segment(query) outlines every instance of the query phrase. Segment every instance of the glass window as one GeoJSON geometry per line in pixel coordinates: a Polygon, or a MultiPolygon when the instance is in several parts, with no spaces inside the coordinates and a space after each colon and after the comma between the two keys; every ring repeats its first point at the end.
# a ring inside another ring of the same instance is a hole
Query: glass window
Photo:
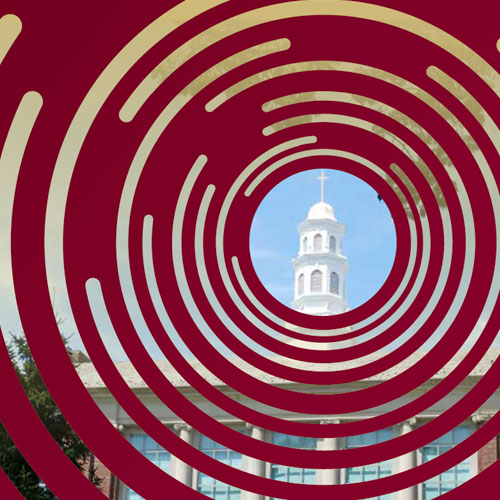
{"type": "Polygon", "coordinates": [[[336,251],[336,241],[335,237],[331,236],[329,240],[329,249],[331,253],[335,253],[336,251]]]}
{"type": "Polygon", "coordinates": [[[304,292],[304,274],[301,274],[298,279],[298,295],[302,295],[304,292]]]}
{"type": "MultiPolygon", "coordinates": [[[[303,468],[289,467],[275,464],[271,464],[271,478],[277,480],[294,483],[315,484],[316,476],[316,470],[303,468]]],[[[316,448],[317,439],[313,438],[294,436],[278,433],[272,433],[272,443],[276,445],[299,449],[308,449],[315,450],[316,448]]]]}
{"type": "MultiPolygon", "coordinates": [[[[147,458],[164,471],[169,474],[171,473],[171,454],[164,449],[149,436],[143,432],[129,435],[129,439],[132,445],[147,458]]],[[[142,498],[135,492],[126,486],[125,495],[125,500],[141,500],[142,498]]]]}
{"type": "Polygon", "coordinates": [[[339,295],[339,276],[336,272],[332,272],[330,275],[330,293],[334,294],[339,295]]]}
{"type": "MultiPolygon", "coordinates": [[[[436,498],[462,484],[470,478],[470,457],[463,462],[435,477],[428,480],[423,483],[423,496],[424,500],[428,500],[436,498]]],[[[423,462],[427,462],[451,449],[454,446],[465,440],[471,433],[471,428],[468,426],[460,426],[439,438],[430,444],[423,447],[422,452],[423,462]]]]}
{"type": "Polygon", "coordinates": [[[317,270],[316,270],[312,272],[311,277],[311,292],[322,292],[322,275],[321,271],[317,270]]]}
{"type": "MultiPolygon", "coordinates": [[[[351,468],[346,469],[346,483],[352,483],[377,479],[390,476],[392,472],[391,461],[386,461],[380,463],[351,468]]],[[[375,444],[389,440],[393,437],[393,433],[392,428],[385,429],[362,435],[350,436],[346,438],[346,448],[358,448],[375,444]]],[[[373,500],[390,500],[391,496],[390,494],[374,497],[373,500]]]]}
{"type": "MultiPolygon", "coordinates": [[[[197,489],[200,493],[204,494],[216,500],[240,500],[241,496],[241,490],[217,480],[203,473],[199,472],[198,474],[197,489]]],[[[238,469],[242,470],[242,454],[234,451],[224,446],[205,436],[200,435],[200,450],[219,461],[238,469]]],[[[245,432],[243,428],[241,432],[245,432]]]]}
{"type": "Polygon", "coordinates": [[[314,237],[314,251],[316,252],[320,252],[322,249],[322,238],[321,234],[316,234],[314,237]]]}

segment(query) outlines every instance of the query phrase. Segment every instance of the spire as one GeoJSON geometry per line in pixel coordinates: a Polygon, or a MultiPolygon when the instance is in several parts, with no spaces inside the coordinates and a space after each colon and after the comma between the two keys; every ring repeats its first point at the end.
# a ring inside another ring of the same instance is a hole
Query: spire
{"type": "Polygon", "coordinates": [[[321,202],[324,202],[324,184],[327,179],[328,181],[328,176],[327,178],[325,174],[323,169],[320,177],[317,177],[317,181],[318,179],[321,183],[321,202]]]}
{"type": "Polygon", "coordinates": [[[344,233],[344,227],[342,223],[336,220],[332,206],[325,202],[324,184],[327,178],[323,169],[318,179],[321,183],[321,200],[310,208],[306,219],[299,224],[299,251],[297,257],[292,261],[295,275],[295,289],[293,306],[298,310],[306,314],[321,315],[341,314],[348,309],[345,293],[345,281],[348,268],[348,261],[342,252],[344,233]]]}

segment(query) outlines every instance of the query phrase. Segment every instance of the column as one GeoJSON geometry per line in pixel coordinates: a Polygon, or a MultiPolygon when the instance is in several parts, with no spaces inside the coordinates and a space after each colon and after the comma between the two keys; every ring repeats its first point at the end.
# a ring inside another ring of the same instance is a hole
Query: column
{"type": "MultiPolygon", "coordinates": [[[[411,469],[416,467],[416,454],[415,449],[407,454],[399,457],[399,472],[403,472],[411,469]]],[[[399,495],[397,498],[400,500],[416,500],[418,492],[418,487],[415,485],[411,487],[404,490],[399,491],[399,495]]],[[[415,417],[406,421],[401,424],[401,435],[409,434],[415,427],[417,423],[417,419],[415,417]]]]}
{"type": "MultiPolygon", "coordinates": [[[[176,457],[171,457],[175,462],[174,474],[175,478],[184,484],[190,487],[192,486],[192,467],[176,457]]],[[[192,444],[193,438],[193,428],[185,423],[178,423],[174,425],[174,430],[178,433],[180,438],[188,444],[192,444]]]]}
{"type": "MultiPolygon", "coordinates": [[[[265,462],[252,457],[248,457],[246,464],[246,472],[253,474],[257,476],[264,477],[265,475],[265,462]]],[[[254,439],[265,441],[265,431],[261,428],[247,423],[246,426],[250,432],[250,436],[254,439]]],[[[264,500],[264,496],[256,493],[250,492],[245,492],[244,499],[247,500],[264,500]]]]}
{"type": "MultiPolygon", "coordinates": [[[[340,484],[340,469],[320,469],[317,473],[317,478],[316,480],[317,484],[340,484]]],[[[340,449],[339,437],[328,437],[326,438],[318,439],[317,444],[317,450],[336,450],[340,449]]],[[[323,419],[319,423],[323,425],[330,424],[340,424],[340,419],[323,419]]]]}
{"type": "MultiPolygon", "coordinates": [[[[119,491],[123,486],[115,475],[104,466],[96,457],[95,463],[96,475],[97,477],[101,477],[101,475],[107,476],[107,480],[105,479],[101,484],[102,491],[105,492],[107,491],[107,495],[110,500],[115,500],[119,498],[119,491]],[[104,484],[107,485],[107,489],[102,488],[104,484]]],[[[125,425],[120,423],[117,416],[117,420],[112,425],[123,435],[125,435],[126,431],[125,425]]]]}

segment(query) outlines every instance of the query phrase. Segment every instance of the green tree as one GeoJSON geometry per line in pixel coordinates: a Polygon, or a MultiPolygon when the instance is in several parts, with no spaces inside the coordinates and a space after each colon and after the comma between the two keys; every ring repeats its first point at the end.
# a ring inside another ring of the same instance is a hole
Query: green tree
{"type": "MultiPolygon", "coordinates": [[[[24,335],[13,335],[7,345],[8,350],[16,371],[27,396],[49,432],[70,460],[81,470],[91,453],[73,430],[62,414],[50,395],[38,370],[24,335]]],[[[46,487],[19,451],[3,426],[0,423],[0,465],[13,483],[24,497],[28,500],[49,500],[56,499],[55,495],[46,487]]],[[[93,483],[98,486],[101,481],[92,469],[90,476],[93,483]]],[[[68,338],[63,338],[70,357],[72,352],[67,343],[68,338]]]]}

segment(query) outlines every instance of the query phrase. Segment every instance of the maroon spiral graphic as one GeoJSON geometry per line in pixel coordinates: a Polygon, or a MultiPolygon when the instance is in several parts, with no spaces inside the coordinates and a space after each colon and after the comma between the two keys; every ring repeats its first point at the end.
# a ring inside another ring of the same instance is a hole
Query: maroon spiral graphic
{"type": "MultiPolygon", "coordinates": [[[[397,458],[436,440],[476,413],[499,388],[500,365],[496,359],[477,383],[443,413],[407,434],[361,449],[303,450],[273,445],[232,429],[189,400],[163,373],[144,344],[146,338],[198,394],[234,418],[271,431],[306,437],[349,437],[385,429],[415,417],[450,395],[485,358],[499,331],[497,258],[499,127],[496,117],[500,77],[496,71],[496,41],[465,32],[460,20],[448,18],[449,1],[433,7],[333,1],[187,2],[168,6],[143,6],[137,15],[103,6],[99,20],[92,21],[91,8],[83,7],[76,27],[63,6],[49,13],[13,4],[8,12],[23,24],[1,65],[6,128],[4,159],[26,133],[26,146],[11,185],[11,265],[18,310],[29,345],[47,387],[66,419],[98,458],[129,487],[145,498],[157,498],[166,491],[174,498],[204,497],[151,464],[118,432],[92,398],[66,354],[51,303],[52,273],[60,277],[79,335],[92,362],[110,394],[136,425],[180,460],[214,478],[241,489],[276,498],[368,498],[411,487],[454,467],[494,438],[500,425],[496,414],[466,440],[431,461],[381,479],[361,483],[330,485],[291,484],[249,474],[211,458],[169,430],[129,387],[106,348],[96,304],[100,304],[128,359],[157,399],[200,433],[241,454],[283,466],[323,469],[355,467],[397,458]],[[248,238],[254,213],[266,194],[285,177],[320,165],[354,174],[374,188],[390,209],[397,235],[397,253],[390,275],[377,294],[359,308],[337,316],[311,317],[284,307],[263,288],[252,266],[248,238]],[[366,419],[327,424],[291,421],[258,409],[265,406],[315,419],[370,410],[385,405],[388,410],[366,419]],[[54,32],[37,48],[38,16],[61,28],[69,43],[62,46],[54,32]],[[205,378],[178,346],[193,354],[203,368],[242,398],[232,398],[205,378]],[[353,346],[319,350],[290,344],[287,339],[332,343],[353,339],[353,346]],[[431,389],[421,389],[453,360],[474,332],[473,345],[431,389]],[[336,384],[355,383],[380,376],[380,383],[347,392],[336,390],[336,384]],[[303,333],[275,323],[266,312],[310,331],[303,333]],[[234,265],[236,259],[258,305],[248,296],[234,265]],[[352,330],[319,338],[313,331],[348,328],[352,330]],[[400,406],[396,400],[418,390],[422,393],[400,406]],[[87,23],[96,27],[95,40],[85,36],[87,23]],[[23,113],[32,116],[32,128],[23,123],[23,113]],[[222,354],[220,345],[232,351],[234,359],[222,354]],[[53,49],[53,61],[40,57],[53,49]],[[292,383],[305,385],[304,391],[290,388],[292,383]],[[79,64],[70,60],[71,54],[80,54],[79,64]]],[[[58,498],[103,498],[60,451],[28,402],[2,342],[3,407],[0,418],[23,455],[58,498]]],[[[471,488],[493,481],[497,464],[446,496],[467,499],[471,488]]],[[[481,31],[495,33],[489,7],[470,10],[481,31]]],[[[0,481],[9,498],[18,498],[5,474],[0,481]]]]}

